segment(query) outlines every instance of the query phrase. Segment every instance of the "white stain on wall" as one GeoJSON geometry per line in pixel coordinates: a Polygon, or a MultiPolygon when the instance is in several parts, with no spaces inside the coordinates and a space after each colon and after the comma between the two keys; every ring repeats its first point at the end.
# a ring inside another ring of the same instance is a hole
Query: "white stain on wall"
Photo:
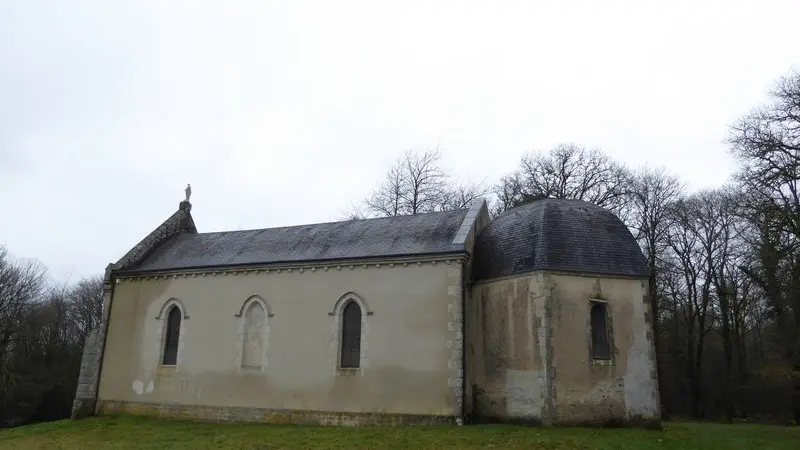
{"type": "Polygon", "coordinates": [[[657,387],[651,373],[655,364],[650,357],[651,344],[647,338],[648,324],[644,321],[645,305],[643,301],[633,301],[632,330],[633,341],[627,352],[627,369],[623,378],[624,382],[624,394],[626,410],[629,417],[640,416],[644,418],[649,418],[658,414],[656,397],[657,387]]]}
{"type": "Polygon", "coordinates": [[[507,414],[511,417],[521,418],[524,417],[537,418],[541,417],[545,402],[544,378],[545,374],[543,370],[528,370],[530,371],[507,369],[506,376],[507,414]]]}

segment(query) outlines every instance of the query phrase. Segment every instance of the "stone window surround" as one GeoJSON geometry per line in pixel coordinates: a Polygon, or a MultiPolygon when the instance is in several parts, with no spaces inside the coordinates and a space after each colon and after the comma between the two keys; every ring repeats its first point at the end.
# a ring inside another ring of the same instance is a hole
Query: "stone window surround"
{"type": "Polygon", "coordinates": [[[160,372],[177,372],[182,364],[182,357],[183,349],[185,344],[186,322],[189,318],[187,311],[182,302],[176,298],[171,298],[164,303],[155,319],[162,322],[160,338],[158,342],[159,348],[157,366],[160,372]],[[181,320],[179,330],[178,344],[176,361],[176,365],[167,365],[163,364],[163,360],[165,348],[165,343],[167,332],[167,328],[169,313],[173,307],[177,308],[181,313],[181,320]]]}
{"type": "Polygon", "coordinates": [[[355,292],[351,291],[339,297],[334,306],[332,311],[327,314],[333,318],[331,331],[329,363],[333,369],[334,376],[347,376],[354,375],[363,376],[366,369],[369,368],[370,360],[368,356],[369,346],[368,335],[369,337],[369,322],[368,317],[374,314],[364,299],[355,292]],[[352,301],[356,303],[361,309],[361,337],[359,367],[355,368],[341,368],[341,354],[343,323],[343,314],[345,306],[352,301]]]}
{"type": "Polygon", "coordinates": [[[270,318],[274,316],[269,305],[260,295],[254,293],[247,296],[239,309],[238,313],[233,316],[239,318],[239,324],[237,330],[236,349],[235,353],[236,357],[234,363],[239,372],[263,372],[267,369],[268,361],[267,350],[268,350],[270,326],[270,318]],[[246,312],[254,302],[261,305],[265,313],[265,318],[264,327],[262,333],[262,363],[260,367],[250,367],[242,365],[244,338],[247,324],[246,321],[246,312]]]}
{"type": "Polygon", "coordinates": [[[611,366],[615,365],[616,354],[613,336],[613,323],[608,301],[600,298],[589,298],[589,314],[587,315],[588,345],[588,351],[590,364],[594,366],[611,366]],[[605,311],[606,325],[606,329],[609,348],[609,358],[594,358],[592,347],[593,345],[591,331],[591,307],[597,304],[602,306],[605,311]]]}

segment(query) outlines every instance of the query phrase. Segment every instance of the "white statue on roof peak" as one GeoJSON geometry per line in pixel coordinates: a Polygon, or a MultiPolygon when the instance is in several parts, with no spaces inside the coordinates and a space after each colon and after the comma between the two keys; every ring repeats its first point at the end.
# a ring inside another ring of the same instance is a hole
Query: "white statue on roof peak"
{"type": "Polygon", "coordinates": [[[185,201],[188,202],[189,202],[192,191],[191,189],[191,185],[189,184],[187,184],[187,186],[185,190],[185,201]]]}

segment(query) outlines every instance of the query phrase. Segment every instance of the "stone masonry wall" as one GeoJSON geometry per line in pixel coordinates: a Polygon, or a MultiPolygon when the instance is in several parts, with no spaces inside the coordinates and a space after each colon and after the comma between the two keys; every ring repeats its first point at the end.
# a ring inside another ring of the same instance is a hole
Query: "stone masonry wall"
{"type": "Polygon", "coordinates": [[[101,325],[90,332],[86,339],[84,346],[76,395],[73,404],[71,418],[77,419],[93,415],[95,405],[100,362],[102,353],[102,347],[103,341],[102,336],[103,326],[101,325]]]}
{"type": "Polygon", "coordinates": [[[461,412],[464,402],[463,395],[464,384],[463,371],[464,364],[463,357],[463,347],[464,341],[463,330],[463,320],[462,297],[463,292],[462,281],[462,264],[459,260],[452,268],[448,269],[448,331],[449,337],[447,344],[450,354],[447,362],[449,371],[448,385],[452,389],[457,408],[461,412]]]}
{"type": "Polygon", "coordinates": [[[276,424],[326,425],[349,426],[377,426],[454,424],[458,418],[451,416],[403,414],[377,413],[362,413],[296,410],[284,410],[260,408],[167,404],[102,400],[99,405],[98,411],[100,415],[113,415],[126,414],[216,422],[252,422],[276,424]]]}

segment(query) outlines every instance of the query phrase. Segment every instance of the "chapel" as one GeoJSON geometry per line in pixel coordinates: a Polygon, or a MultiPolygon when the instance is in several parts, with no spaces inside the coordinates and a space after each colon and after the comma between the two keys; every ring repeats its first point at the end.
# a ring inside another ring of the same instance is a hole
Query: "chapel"
{"type": "Polygon", "coordinates": [[[199,232],[192,217],[188,191],[178,210],[105,270],[102,324],[86,340],[72,418],[114,414],[138,414],[217,421],[347,425],[464,424],[480,422],[516,422],[549,425],[607,425],[660,426],[660,406],[648,291],[649,274],[644,256],[628,228],[610,211],[583,201],[542,198],[490,217],[484,199],[463,210],[240,231],[199,232]]]}

